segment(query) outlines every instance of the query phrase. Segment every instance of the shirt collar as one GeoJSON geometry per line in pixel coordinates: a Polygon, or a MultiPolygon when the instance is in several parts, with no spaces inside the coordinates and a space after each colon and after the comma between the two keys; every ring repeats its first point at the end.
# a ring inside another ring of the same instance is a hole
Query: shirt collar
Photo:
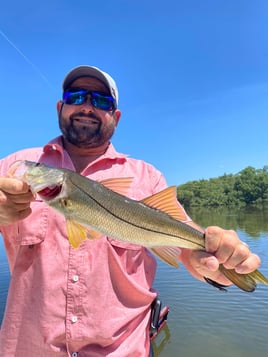
{"type": "MultiPolygon", "coordinates": [[[[46,155],[54,154],[62,156],[61,157],[63,163],[64,161],[64,157],[69,156],[63,146],[62,136],[58,136],[50,141],[43,148],[43,153],[46,155]]],[[[96,160],[93,162],[95,163],[100,161],[104,159],[116,160],[117,159],[122,159],[125,161],[128,156],[128,155],[121,153],[117,152],[114,147],[112,143],[109,143],[109,145],[105,153],[96,160]]]]}

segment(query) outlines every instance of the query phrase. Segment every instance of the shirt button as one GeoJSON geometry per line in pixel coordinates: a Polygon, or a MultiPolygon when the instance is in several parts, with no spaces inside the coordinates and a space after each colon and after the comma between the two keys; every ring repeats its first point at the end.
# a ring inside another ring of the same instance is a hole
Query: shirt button
{"type": "Polygon", "coordinates": [[[71,321],[74,323],[76,323],[78,320],[77,316],[72,316],[71,321]]]}
{"type": "Polygon", "coordinates": [[[78,357],[78,353],[77,352],[73,352],[72,355],[72,357],[78,357]]]}
{"type": "Polygon", "coordinates": [[[79,280],[79,276],[77,275],[73,275],[72,280],[74,281],[72,282],[77,282],[79,280]]]}

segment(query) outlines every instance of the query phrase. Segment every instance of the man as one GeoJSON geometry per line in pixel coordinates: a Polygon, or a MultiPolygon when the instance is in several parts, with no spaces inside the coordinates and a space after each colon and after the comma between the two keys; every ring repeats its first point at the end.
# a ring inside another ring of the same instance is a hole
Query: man
{"type": "MultiPolygon", "coordinates": [[[[82,66],[70,70],[63,82],[63,99],[56,104],[62,135],[42,147],[19,151],[0,161],[0,228],[5,244],[12,276],[4,319],[0,337],[0,356],[5,357],[62,357],[66,356],[93,357],[107,356],[120,357],[148,357],[150,346],[148,325],[150,317],[151,305],[156,296],[152,287],[156,266],[155,260],[145,248],[118,241],[110,237],[103,237],[94,241],[86,240],[76,249],[71,248],[68,242],[64,218],[42,202],[35,200],[26,184],[18,179],[8,177],[9,166],[17,159],[38,161],[49,165],[68,168],[98,181],[108,178],[123,177],[134,177],[128,193],[129,197],[140,200],[165,188],[166,182],[162,174],[151,165],[116,152],[110,141],[122,115],[118,107],[118,91],[114,80],[106,73],[94,67],[82,66]]],[[[218,227],[208,227],[206,231],[206,252],[183,250],[179,257],[192,275],[203,281],[205,276],[221,284],[230,285],[230,281],[219,273],[218,268],[220,263],[241,273],[251,272],[260,266],[260,258],[251,253],[248,247],[241,242],[235,232],[224,230],[218,227]]],[[[185,215],[185,222],[196,227],[179,204],[177,205],[185,215]]]]}

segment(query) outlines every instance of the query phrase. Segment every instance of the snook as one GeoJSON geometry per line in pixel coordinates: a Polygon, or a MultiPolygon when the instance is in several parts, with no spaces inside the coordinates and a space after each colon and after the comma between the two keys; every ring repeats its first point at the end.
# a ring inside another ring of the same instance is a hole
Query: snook
{"type": "MultiPolygon", "coordinates": [[[[69,241],[72,247],[77,248],[84,239],[88,238],[95,239],[102,235],[109,236],[130,243],[147,247],[155,254],[167,263],[173,266],[178,266],[178,260],[179,248],[184,248],[200,250],[205,250],[205,238],[203,233],[180,221],[185,219],[185,214],[178,207],[176,195],[176,187],[170,187],[141,201],[137,201],[129,198],[124,195],[131,183],[131,178],[112,179],[103,181],[99,183],[69,170],[49,167],[38,163],[26,161],[20,161],[13,164],[10,170],[11,174],[24,180],[28,183],[34,193],[39,195],[42,200],[65,216],[67,224],[67,230],[69,241]]],[[[225,276],[241,289],[247,291],[254,291],[257,282],[268,285],[268,280],[257,270],[249,274],[239,274],[232,270],[227,270],[222,264],[219,269],[225,276]]]]}

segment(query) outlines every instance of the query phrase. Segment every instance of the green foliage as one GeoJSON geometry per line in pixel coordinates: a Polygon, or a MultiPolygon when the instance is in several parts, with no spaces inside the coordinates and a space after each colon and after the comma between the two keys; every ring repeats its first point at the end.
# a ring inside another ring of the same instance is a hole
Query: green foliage
{"type": "Polygon", "coordinates": [[[220,177],[207,180],[192,181],[184,184],[177,187],[177,195],[178,199],[185,207],[196,206],[210,206],[243,205],[262,203],[268,200],[268,173],[265,165],[264,169],[255,169],[252,167],[248,167],[241,171],[236,175],[226,174],[220,177]]]}

